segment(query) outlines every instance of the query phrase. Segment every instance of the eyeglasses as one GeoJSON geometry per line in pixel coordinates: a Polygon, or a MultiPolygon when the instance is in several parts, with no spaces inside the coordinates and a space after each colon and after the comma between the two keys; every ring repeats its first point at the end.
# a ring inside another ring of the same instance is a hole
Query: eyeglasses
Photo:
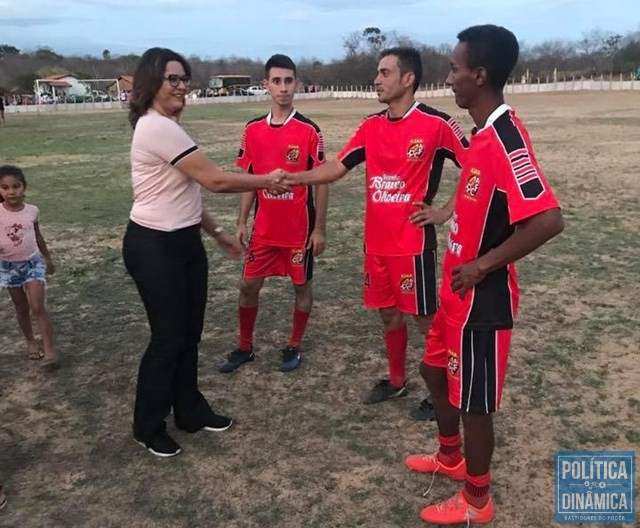
{"type": "Polygon", "coordinates": [[[171,74],[173,75],[168,75],[163,78],[166,80],[168,80],[171,87],[176,88],[178,87],[180,82],[181,82],[187,87],[190,85],[191,79],[189,75],[180,76],[176,74],[171,74]]]}

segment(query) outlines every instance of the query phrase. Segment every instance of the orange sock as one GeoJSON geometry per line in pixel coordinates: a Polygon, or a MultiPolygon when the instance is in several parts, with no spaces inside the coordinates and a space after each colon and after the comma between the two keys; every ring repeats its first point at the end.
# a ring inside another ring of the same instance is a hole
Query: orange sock
{"type": "Polygon", "coordinates": [[[251,352],[253,343],[253,337],[254,327],[258,311],[258,307],[245,307],[239,306],[239,315],[240,337],[239,349],[244,352],[251,352]]]}
{"type": "Polygon", "coordinates": [[[293,314],[293,322],[291,334],[287,344],[290,347],[295,348],[299,348],[302,339],[304,335],[307,324],[309,318],[310,312],[305,312],[300,310],[296,307],[293,314]]]}
{"type": "Polygon", "coordinates": [[[384,336],[387,352],[390,380],[391,385],[398,388],[402,387],[405,383],[406,379],[405,374],[406,352],[408,340],[408,334],[407,325],[405,324],[399,328],[394,330],[385,330],[384,336]]]}
{"type": "Polygon", "coordinates": [[[461,451],[462,441],[461,436],[459,433],[455,435],[446,437],[444,436],[438,435],[438,439],[440,446],[438,453],[438,458],[441,463],[448,467],[453,467],[460,463],[463,459],[463,456],[461,451]]]}
{"type": "Polygon", "coordinates": [[[474,476],[467,474],[466,480],[463,492],[468,503],[476,508],[481,508],[485,506],[489,500],[490,476],[489,472],[483,475],[474,476]]]}

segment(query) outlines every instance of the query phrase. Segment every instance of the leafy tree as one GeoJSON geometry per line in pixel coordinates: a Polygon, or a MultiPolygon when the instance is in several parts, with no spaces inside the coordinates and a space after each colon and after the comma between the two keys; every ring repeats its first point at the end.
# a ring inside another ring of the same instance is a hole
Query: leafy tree
{"type": "Polygon", "coordinates": [[[2,60],[5,56],[10,55],[17,55],[21,52],[20,51],[19,49],[11,45],[5,44],[0,44],[0,60],[2,60]]]}

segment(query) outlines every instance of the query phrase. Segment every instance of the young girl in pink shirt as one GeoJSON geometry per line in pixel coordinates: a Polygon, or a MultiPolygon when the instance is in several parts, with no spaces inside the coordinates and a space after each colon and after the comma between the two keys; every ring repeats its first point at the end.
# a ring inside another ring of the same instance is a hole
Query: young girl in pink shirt
{"type": "Polygon", "coordinates": [[[41,365],[50,370],[58,365],[58,355],[55,345],[51,321],[45,307],[45,293],[46,273],[53,274],[56,270],[39,227],[39,209],[35,206],[24,202],[26,182],[22,169],[14,166],[0,166],[0,288],[7,288],[15,307],[19,326],[26,339],[30,359],[42,359],[41,365]],[[42,338],[44,353],[34,336],[31,321],[31,314],[35,319],[42,338]]]}

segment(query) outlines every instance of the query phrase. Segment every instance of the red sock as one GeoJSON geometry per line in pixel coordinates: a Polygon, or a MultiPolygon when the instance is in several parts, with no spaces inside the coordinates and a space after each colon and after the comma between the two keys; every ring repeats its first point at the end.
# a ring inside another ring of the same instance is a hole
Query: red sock
{"type": "Polygon", "coordinates": [[[464,459],[461,450],[462,441],[460,433],[452,436],[444,436],[438,435],[438,439],[440,446],[438,453],[438,458],[445,466],[450,467],[456,466],[458,464],[464,459]]]}
{"type": "Polygon", "coordinates": [[[302,311],[295,306],[293,316],[293,324],[291,334],[287,344],[290,347],[295,348],[299,348],[302,339],[305,331],[310,314],[310,312],[306,312],[302,311]]]}
{"type": "Polygon", "coordinates": [[[239,306],[239,315],[240,337],[239,349],[245,352],[249,352],[252,350],[253,342],[253,333],[258,311],[258,307],[245,307],[239,306]]]}
{"type": "Polygon", "coordinates": [[[384,336],[387,352],[388,364],[391,384],[395,387],[402,387],[406,382],[405,372],[406,352],[408,340],[408,334],[407,325],[405,324],[399,328],[394,330],[385,330],[384,336]]]}
{"type": "Polygon", "coordinates": [[[483,475],[474,476],[467,474],[466,480],[463,492],[468,503],[477,508],[481,508],[485,506],[489,500],[490,476],[489,472],[483,475]]]}

